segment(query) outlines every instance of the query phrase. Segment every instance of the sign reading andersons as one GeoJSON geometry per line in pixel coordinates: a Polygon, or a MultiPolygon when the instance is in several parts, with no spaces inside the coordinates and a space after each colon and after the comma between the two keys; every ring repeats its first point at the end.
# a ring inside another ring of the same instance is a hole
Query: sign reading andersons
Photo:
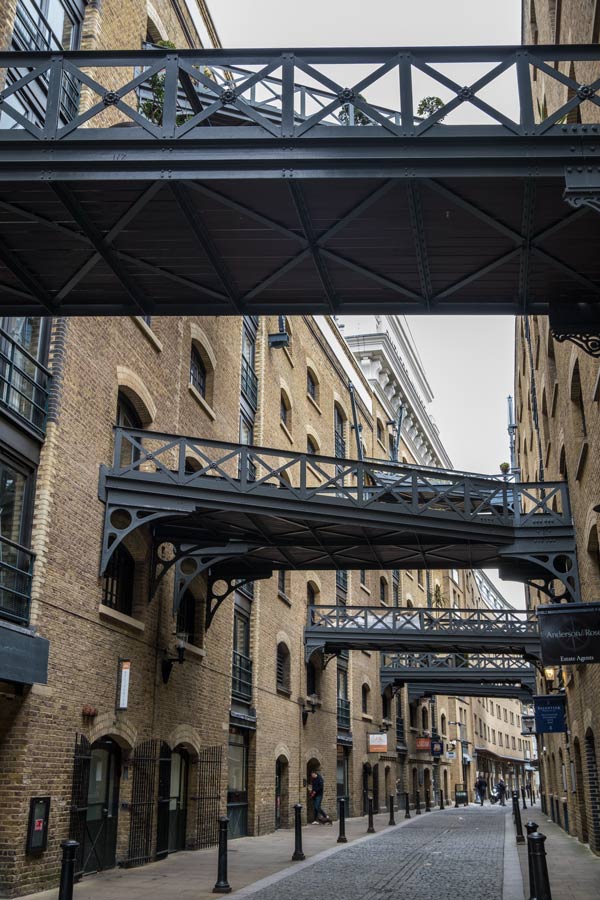
{"type": "Polygon", "coordinates": [[[600,602],[574,604],[574,603],[538,606],[537,611],[541,644],[542,661],[544,665],[592,664],[600,662],[600,602]]]}

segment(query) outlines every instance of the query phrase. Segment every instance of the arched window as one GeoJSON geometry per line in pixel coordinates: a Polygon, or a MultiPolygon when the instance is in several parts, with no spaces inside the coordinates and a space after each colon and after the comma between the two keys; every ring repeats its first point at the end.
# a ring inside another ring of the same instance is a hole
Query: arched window
{"type": "Polygon", "coordinates": [[[291,403],[285,391],[281,389],[280,400],[280,419],[282,424],[286,427],[288,431],[291,431],[292,425],[292,414],[291,403]]]}
{"type": "Polygon", "coordinates": [[[319,697],[320,689],[321,668],[317,659],[312,658],[308,663],[306,668],[307,696],[315,695],[319,697]]]}
{"type": "Polygon", "coordinates": [[[276,686],[278,691],[289,694],[291,690],[290,675],[290,653],[286,643],[280,642],[277,646],[276,669],[276,686]]]}
{"type": "Polygon", "coordinates": [[[421,710],[422,726],[422,730],[424,733],[429,731],[429,716],[427,707],[423,706],[421,710]]]}
{"type": "MultiPolygon", "coordinates": [[[[117,406],[116,425],[123,428],[129,428],[136,429],[142,427],[142,422],[137,412],[128,397],[120,390],[118,394],[117,406]]],[[[130,465],[139,458],[139,450],[124,435],[122,439],[119,463],[122,468],[130,465]]]]}
{"type": "Polygon", "coordinates": [[[381,420],[377,417],[376,424],[376,432],[377,440],[385,446],[385,433],[383,424],[381,420]]]}
{"type": "Polygon", "coordinates": [[[134,585],[135,579],[135,561],[127,549],[121,543],[112,555],[104,577],[102,604],[126,615],[131,616],[133,611],[134,585]]]}
{"type": "Polygon", "coordinates": [[[447,733],[447,720],[445,714],[441,714],[440,722],[441,734],[445,736],[447,733]]]}
{"type": "Polygon", "coordinates": [[[193,343],[191,348],[190,361],[190,383],[199,393],[202,397],[206,399],[207,385],[207,373],[206,366],[197,344],[193,343]]]}
{"type": "Polygon", "coordinates": [[[320,592],[318,586],[312,581],[307,582],[307,605],[314,605],[319,602],[319,598],[320,592]]]}
{"type": "Polygon", "coordinates": [[[316,441],[311,435],[307,435],[307,453],[313,455],[318,453],[318,447],[316,441]]]}
{"type": "Polygon", "coordinates": [[[383,575],[380,579],[380,602],[383,604],[387,604],[388,600],[388,582],[383,575]]]}
{"type": "Polygon", "coordinates": [[[334,453],[337,458],[345,458],[346,454],[345,427],[346,421],[346,417],[341,408],[338,404],[335,404],[334,409],[334,453]]]}
{"type": "Polygon", "coordinates": [[[287,598],[289,593],[289,582],[290,580],[288,571],[281,569],[278,573],[278,593],[283,596],[287,598]]]}
{"type": "Polygon", "coordinates": [[[187,590],[181,599],[177,613],[176,628],[177,635],[181,637],[187,642],[191,644],[195,644],[197,639],[196,630],[196,611],[197,605],[195,597],[190,590],[187,590]]]}
{"type": "Polygon", "coordinates": [[[368,684],[364,683],[361,690],[361,703],[362,713],[366,715],[370,713],[369,706],[370,689],[368,684]]]}
{"type": "Polygon", "coordinates": [[[314,371],[309,366],[307,369],[307,394],[317,405],[319,402],[319,381],[314,371]]]}

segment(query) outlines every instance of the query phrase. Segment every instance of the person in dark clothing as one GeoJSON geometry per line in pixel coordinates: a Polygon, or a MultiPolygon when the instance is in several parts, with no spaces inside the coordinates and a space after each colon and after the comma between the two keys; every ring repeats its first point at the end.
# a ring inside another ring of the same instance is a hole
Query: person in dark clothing
{"type": "Polygon", "coordinates": [[[500,805],[504,806],[506,805],[505,801],[506,793],[506,785],[502,778],[500,778],[496,786],[496,790],[498,794],[500,805]]]}
{"type": "Polygon", "coordinates": [[[487,790],[487,783],[481,775],[476,782],[476,790],[480,801],[480,805],[483,806],[487,790]]]}
{"type": "Polygon", "coordinates": [[[316,771],[311,773],[311,789],[310,796],[313,801],[314,819],[313,824],[332,824],[332,820],[322,808],[322,803],[324,787],[324,782],[323,777],[316,771]]]}

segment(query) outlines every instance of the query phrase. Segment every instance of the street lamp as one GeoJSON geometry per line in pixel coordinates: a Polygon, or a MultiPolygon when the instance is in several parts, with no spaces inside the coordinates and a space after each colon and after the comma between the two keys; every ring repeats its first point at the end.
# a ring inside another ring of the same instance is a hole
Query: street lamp
{"type": "Polygon", "coordinates": [[[162,661],[162,679],[164,684],[168,683],[174,662],[175,663],[183,664],[185,657],[185,646],[188,640],[188,634],[183,632],[177,632],[175,636],[177,640],[176,645],[177,657],[169,657],[167,649],[164,651],[165,655],[162,661]]]}

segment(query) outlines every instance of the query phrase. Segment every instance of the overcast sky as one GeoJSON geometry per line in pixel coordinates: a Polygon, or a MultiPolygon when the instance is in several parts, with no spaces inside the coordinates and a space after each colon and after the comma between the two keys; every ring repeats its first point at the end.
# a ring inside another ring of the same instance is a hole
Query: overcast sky
{"type": "MultiPolygon", "coordinates": [[[[521,0],[368,0],[303,0],[293,3],[288,0],[209,0],[209,6],[224,48],[259,47],[461,45],[519,44],[521,0]]],[[[508,459],[506,396],[513,391],[514,320],[509,317],[411,317],[409,324],[436,398],[430,408],[455,467],[468,471],[497,472],[499,463],[508,459]]],[[[392,82],[375,85],[366,99],[390,105],[394,102],[392,82]]],[[[506,81],[488,95],[510,113],[511,85],[506,81]]],[[[523,606],[523,586],[497,582],[510,602],[523,606]]],[[[468,84],[480,72],[472,67],[459,73],[448,68],[444,70],[462,84],[468,84]]],[[[424,84],[414,87],[418,96],[434,93],[445,98],[444,90],[424,84]]],[[[461,116],[468,108],[461,106],[461,116]]]]}

